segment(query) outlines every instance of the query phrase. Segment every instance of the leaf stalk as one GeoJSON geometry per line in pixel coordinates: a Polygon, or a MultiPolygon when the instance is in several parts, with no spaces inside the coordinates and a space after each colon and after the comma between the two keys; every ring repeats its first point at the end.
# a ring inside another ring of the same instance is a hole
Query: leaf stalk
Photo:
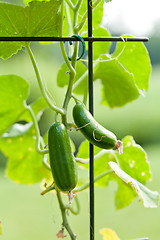
{"type": "Polygon", "coordinates": [[[42,80],[37,64],[33,54],[29,46],[26,46],[26,48],[27,50],[32,63],[36,76],[41,92],[42,95],[45,100],[51,109],[58,113],[61,113],[59,114],[64,115],[65,113],[64,109],[59,108],[55,105],[54,105],[50,99],[50,96],[48,95],[42,80]]]}

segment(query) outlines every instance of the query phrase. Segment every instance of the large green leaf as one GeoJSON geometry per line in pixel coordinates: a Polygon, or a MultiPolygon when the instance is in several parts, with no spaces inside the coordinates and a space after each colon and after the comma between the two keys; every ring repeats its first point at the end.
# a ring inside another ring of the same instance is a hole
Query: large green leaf
{"type": "Polygon", "coordinates": [[[117,190],[115,193],[115,203],[116,209],[121,209],[127,207],[137,196],[136,192],[134,191],[133,190],[131,186],[126,184],[127,183],[125,183],[119,178],[114,176],[114,180],[116,181],[118,185],[117,190]]]}
{"type": "MultiPolygon", "coordinates": [[[[63,86],[68,85],[69,79],[69,75],[67,75],[67,71],[69,71],[68,67],[67,67],[66,63],[64,63],[59,70],[57,76],[57,83],[59,87],[65,87],[63,86]]],[[[83,63],[78,61],[76,67],[76,73],[75,82],[77,82],[77,80],[84,74],[87,69],[83,63]]],[[[84,94],[84,90],[85,90],[84,86],[84,82],[82,82],[80,87],[78,84],[78,90],[77,87],[74,91],[74,93],[77,93],[84,94]]],[[[87,79],[87,75],[84,79],[85,83],[87,79]]]]}
{"type": "Polygon", "coordinates": [[[129,73],[121,64],[117,59],[110,59],[105,55],[101,56],[101,60],[94,72],[94,79],[101,79],[102,85],[103,83],[102,96],[102,102],[105,104],[109,105],[111,108],[116,107],[120,107],[124,105],[128,102],[130,102],[136,99],[137,99],[140,94],[138,87],[136,85],[133,74],[129,73]]]}
{"type": "MultiPolygon", "coordinates": [[[[103,42],[93,42],[93,58],[94,60],[100,57],[101,54],[107,54],[107,52],[108,52],[111,45],[111,42],[105,42],[101,41],[103,42]]],[[[98,26],[97,28],[93,30],[93,37],[110,37],[110,33],[104,28],[102,26],[98,26]]],[[[82,37],[87,37],[87,33],[86,33],[82,35],[84,36],[82,37]]],[[[86,42],[86,48],[88,51],[88,45],[86,42]]]]}
{"type": "Polygon", "coordinates": [[[98,6],[97,6],[93,12],[93,29],[94,29],[98,28],[101,24],[103,16],[103,9],[104,11],[103,7],[104,3],[105,2],[101,1],[98,6]]]}
{"type": "Polygon", "coordinates": [[[28,184],[39,182],[45,177],[48,171],[49,170],[46,170],[43,164],[43,155],[40,155],[36,150],[35,145],[36,147],[36,142],[35,131],[34,127],[31,127],[32,124],[28,123],[27,125],[19,125],[19,128],[17,125],[12,127],[12,131],[0,138],[0,149],[3,153],[8,159],[7,169],[7,173],[8,177],[15,181],[19,183],[28,184]],[[13,136],[14,128],[19,129],[19,134],[14,137],[13,136]],[[27,129],[28,131],[25,130],[27,129]]]}
{"type": "MultiPolygon", "coordinates": [[[[86,86],[87,88],[88,71],[86,67],[82,62],[78,61],[76,65],[76,75],[75,80],[74,93],[79,94],[84,94],[85,88],[86,86]],[[84,74],[85,74],[85,77],[83,77],[83,81],[80,81],[79,85],[77,81],[81,79],[84,74]]],[[[59,71],[57,75],[57,83],[59,87],[63,87],[66,85],[68,85],[69,80],[69,76],[67,76],[67,71],[69,71],[69,70],[66,64],[64,63],[59,70],[59,71]]],[[[99,43],[94,43],[93,53],[94,59],[96,59],[101,55],[99,54],[105,53],[109,50],[110,44],[109,42],[103,42],[101,43],[97,42],[99,43]]],[[[94,37],[101,36],[110,36],[106,29],[100,27],[94,30],[93,29],[93,33],[94,37]]],[[[88,45],[86,43],[86,49],[88,49],[88,45]]],[[[85,36],[86,36],[86,34],[82,35],[85,36]]]]}
{"type": "MultiPolygon", "coordinates": [[[[109,162],[118,162],[121,169],[133,178],[140,183],[144,183],[145,184],[147,180],[150,180],[151,175],[147,158],[146,154],[143,148],[136,144],[131,136],[127,136],[122,140],[124,146],[123,150],[123,154],[119,155],[117,152],[112,150],[110,151],[98,148],[99,147],[94,146],[94,154],[95,158],[94,167],[94,171],[95,177],[108,171],[110,168],[109,162]]],[[[118,183],[118,188],[115,197],[115,204],[117,209],[123,208],[130,204],[137,195],[135,191],[131,186],[132,185],[127,185],[116,175],[110,172],[96,182],[95,185],[96,186],[104,187],[107,186],[109,181],[113,180],[118,183]]],[[[77,156],[79,158],[89,158],[89,145],[88,141],[84,141],[80,146],[77,156]]],[[[89,169],[89,164],[79,164],[84,168],[89,169]]],[[[146,190],[149,191],[151,190],[146,190]]]]}
{"type": "Polygon", "coordinates": [[[112,57],[117,57],[120,63],[129,73],[133,74],[135,82],[139,89],[141,89],[147,91],[148,89],[150,73],[151,73],[151,65],[149,55],[147,50],[144,44],[140,42],[124,42],[126,43],[118,42],[116,50],[112,57]]]}
{"type": "MultiPolygon", "coordinates": [[[[98,57],[102,54],[104,54],[108,52],[111,45],[111,42],[94,42],[93,45],[93,55],[94,59],[100,58],[98,57]]],[[[103,27],[99,27],[94,30],[93,31],[93,36],[96,37],[109,37],[110,35],[108,31],[104,28],[103,27]]]]}
{"type": "MultiPolygon", "coordinates": [[[[25,7],[6,3],[0,2],[0,36],[7,37],[29,37],[27,36],[36,37],[41,37],[58,36],[59,18],[58,10],[62,0],[52,0],[49,2],[44,2],[35,1],[28,4],[30,5],[25,7]]],[[[27,44],[24,42],[1,42],[0,47],[0,57],[6,59],[10,57],[18,51],[21,47],[27,44]]]]}
{"type": "Polygon", "coordinates": [[[116,154],[119,161],[120,167],[126,172],[133,178],[142,183],[145,184],[147,180],[150,180],[151,176],[150,168],[146,153],[142,147],[140,145],[136,144],[132,136],[128,136],[123,139],[123,143],[124,147],[123,154],[120,155],[116,154]]]}
{"type": "Polygon", "coordinates": [[[103,237],[103,240],[120,240],[120,239],[116,233],[115,231],[110,228],[101,228],[99,231],[100,235],[104,236],[103,237]]]}
{"type": "MultiPolygon", "coordinates": [[[[94,80],[100,79],[102,83],[102,103],[107,105],[111,107],[120,107],[136,99],[141,95],[145,95],[143,90],[147,91],[148,87],[149,78],[151,70],[151,66],[149,56],[147,51],[143,43],[123,42],[124,43],[119,42],[117,45],[116,51],[110,56],[106,54],[109,49],[110,45],[103,43],[94,43],[94,49],[93,47],[94,55],[94,59],[98,58],[100,54],[100,62],[96,61],[94,63],[94,80]]],[[[83,79],[84,72],[82,72],[74,87],[74,92],[78,94],[83,94],[84,85],[86,85],[87,75],[87,71],[85,71],[86,75],[83,79]]],[[[105,30],[101,28],[93,30],[94,36],[103,36],[107,35],[107,31],[105,34],[105,30]]],[[[76,70],[79,71],[79,69],[76,70]]]]}
{"type": "MultiPolygon", "coordinates": [[[[103,153],[94,163],[94,173],[95,177],[104,172],[105,171],[109,170],[110,168],[108,164],[108,161],[113,161],[115,160],[113,155],[112,152],[105,150],[103,150],[104,155],[103,153]]],[[[83,141],[80,146],[79,150],[78,151],[77,157],[80,158],[84,159],[89,157],[89,142],[87,141],[83,141]]],[[[102,186],[104,187],[108,185],[108,180],[109,182],[110,177],[111,176],[107,175],[101,179],[97,182],[96,181],[95,186],[102,186]]],[[[96,157],[96,154],[100,153],[101,149],[96,146],[94,146],[94,154],[96,157]]],[[[84,168],[89,169],[89,163],[85,164],[79,164],[84,168]]]]}
{"type": "Polygon", "coordinates": [[[159,200],[159,193],[155,191],[152,191],[147,188],[139,182],[138,181],[134,179],[126,173],[114,162],[109,162],[110,167],[114,170],[115,174],[119,177],[135,191],[139,198],[139,200],[141,200],[144,206],[144,207],[149,208],[154,208],[158,206],[159,200]]]}
{"type": "Polygon", "coordinates": [[[0,91],[0,135],[5,132],[6,132],[9,127],[17,121],[18,121],[20,117],[26,109],[25,108],[25,101],[28,96],[29,85],[28,84],[24,79],[16,75],[1,75],[0,78],[0,86],[1,84],[0,91]]]}

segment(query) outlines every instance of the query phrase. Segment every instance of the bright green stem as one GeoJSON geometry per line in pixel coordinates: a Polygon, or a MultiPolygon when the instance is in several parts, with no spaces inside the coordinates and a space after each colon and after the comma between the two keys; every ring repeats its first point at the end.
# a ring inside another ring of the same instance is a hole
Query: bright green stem
{"type": "MultiPolygon", "coordinates": [[[[78,86],[88,75],[88,70],[86,70],[86,72],[77,80],[73,86],[73,91],[77,86],[78,88],[78,86]]],[[[99,61],[100,60],[96,60],[93,65],[93,69],[98,65],[99,61]]]]}
{"type": "Polygon", "coordinates": [[[41,192],[41,195],[44,195],[49,192],[53,190],[55,190],[55,185],[50,187],[49,187],[45,189],[45,190],[41,192]]]}
{"type": "Polygon", "coordinates": [[[75,9],[75,7],[71,1],[72,0],[65,0],[69,7],[73,10],[75,9]]]}
{"type": "MultiPolygon", "coordinates": [[[[114,154],[114,151],[112,150],[108,150],[104,149],[102,150],[95,155],[94,157],[94,161],[98,160],[98,159],[107,153],[109,153],[110,152],[114,154]]],[[[81,158],[75,158],[76,161],[81,163],[88,164],[90,160],[89,158],[85,159],[81,158]]]]}
{"type": "Polygon", "coordinates": [[[68,29],[69,36],[72,36],[73,35],[72,24],[71,19],[69,6],[67,4],[65,5],[66,11],[66,15],[67,19],[68,29]]]}
{"type": "MultiPolygon", "coordinates": [[[[46,154],[45,154],[43,158],[43,163],[47,170],[51,171],[51,170],[50,166],[48,162],[48,158],[46,154]]],[[[41,145],[44,146],[44,145],[45,144],[41,145]]],[[[41,139],[42,139],[42,138],[41,137],[41,139]]],[[[41,144],[42,144],[42,143],[41,142],[41,144]]],[[[48,150],[47,149],[47,151],[48,151],[48,150]]]]}
{"type": "MultiPolygon", "coordinates": [[[[98,181],[99,180],[105,176],[113,172],[115,172],[111,169],[109,170],[104,172],[100,174],[94,178],[94,182],[98,181]]],[[[82,191],[88,188],[90,184],[89,182],[85,184],[79,187],[78,187],[71,191],[74,193],[82,191]]]]}
{"type": "MultiPolygon", "coordinates": [[[[77,32],[79,32],[83,27],[88,17],[88,9],[84,14],[80,22],[77,26],[75,26],[74,30],[77,32]]],[[[92,10],[94,10],[99,4],[102,0],[95,0],[92,5],[92,10]]]]}
{"type": "Polygon", "coordinates": [[[59,108],[52,103],[50,99],[50,95],[49,97],[45,89],[40,73],[36,62],[33,54],[29,46],[26,46],[26,48],[30,57],[32,63],[36,76],[41,92],[43,97],[51,109],[52,109],[58,113],[61,113],[59,114],[64,115],[64,110],[60,108],[59,108]]]}
{"type": "Polygon", "coordinates": [[[59,189],[56,188],[57,196],[61,212],[63,221],[62,224],[64,226],[68,232],[72,240],[76,240],[76,236],[72,231],[68,222],[66,214],[66,208],[63,202],[61,194],[59,190],[59,189]]]}
{"type": "Polygon", "coordinates": [[[75,25],[76,26],[78,18],[78,12],[80,8],[83,1],[84,0],[78,0],[74,10],[73,20],[73,24],[74,33],[77,34],[78,34],[78,31],[74,29],[75,25]]]}
{"type": "Polygon", "coordinates": [[[37,152],[39,152],[41,154],[47,154],[49,152],[48,149],[43,150],[40,148],[41,144],[43,144],[40,134],[39,127],[37,122],[36,117],[31,107],[32,106],[26,106],[26,107],[28,110],[32,118],[33,122],[35,126],[36,134],[36,148],[37,152]]]}
{"type": "MultiPolygon", "coordinates": [[[[68,105],[72,95],[72,90],[76,73],[75,69],[76,65],[76,61],[78,53],[78,42],[75,42],[74,52],[72,58],[71,63],[69,60],[65,50],[63,42],[60,42],[61,49],[63,57],[70,71],[70,75],[69,82],[67,90],[64,101],[63,105],[63,109],[67,112],[68,105]]],[[[64,9],[64,5],[62,1],[61,8],[61,13],[60,30],[60,37],[64,36],[63,35],[63,25],[64,9]]],[[[75,25],[77,21],[78,8],[77,7],[74,11],[74,17],[73,15],[74,22],[73,20],[74,24],[75,25]]],[[[67,121],[66,114],[62,116],[62,120],[65,125],[67,125],[67,121]]],[[[77,31],[76,34],[78,33],[77,31]]]]}
{"type": "MultiPolygon", "coordinates": [[[[70,61],[69,60],[65,50],[64,44],[61,40],[60,43],[60,45],[62,54],[65,61],[69,69],[72,74],[76,74],[75,71],[75,70],[72,66],[70,61]]],[[[64,12],[64,4],[62,1],[61,8],[61,16],[60,21],[59,36],[62,37],[63,35],[63,28],[64,12]]]]}
{"type": "MultiPolygon", "coordinates": [[[[80,205],[78,199],[78,198],[76,195],[74,198],[76,205],[76,210],[71,207],[71,204],[67,205],[64,205],[64,208],[69,210],[73,213],[71,214],[78,215],[80,212],[80,205]]],[[[52,186],[47,188],[41,192],[41,195],[44,195],[49,192],[55,190],[55,185],[52,186]]]]}
{"type": "Polygon", "coordinates": [[[66,205],[65,208],[70,210],[72,213],[72,214],[77,215],[80,213],[80,205],[78,199],[78,197],[76,196],[74,197],[76,205],[76,210],[71,207],[71,205],[66,205]]]}

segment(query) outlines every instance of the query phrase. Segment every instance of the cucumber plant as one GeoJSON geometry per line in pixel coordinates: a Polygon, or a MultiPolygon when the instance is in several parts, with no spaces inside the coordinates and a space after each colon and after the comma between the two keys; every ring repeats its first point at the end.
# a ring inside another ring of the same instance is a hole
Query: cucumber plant
{"type": "MultiPolygon", "coordinates": [[[[29,42],[1,42],[0,47],[0,57],[5,60],[18,53],[21,48],[25,49],[31,61],[42,97],[29,105],[27,100],[29,93],[29,83],[21,77],[14,74],[0,75],[1,86],[0,91],[0,150],[8,159],[6,172],[8,177],[17,183],[30,184],[39,182],[45,179],[46,184],[41,194],[42,195],[55,190],[62,215],[62,229],[57,233],[57,237],[64,238],[66,229],[72,240],[77,238],[68,222],[67,213],[79,214],[78,193],[88,188],[90,184],[86,178],[78,180],[79,169],[89,169],[88,148],[88,142],[84,140],[77,151],[77,155],[73,154],[74,145],[69,136],[69,130],[80,130],[83,134],[95,147],[95,183],[99,186],[107,187],[109,181],[113,180],[118,182],[119,193],[116,197],[116,208],[120,209],[127,206],[137,195],[145,207],[157,207],[159,196],[158,192],[150,190],[144,186],[151,176],[148,160],[144,149],[136,144],[132,136],[125,136],[121,141],[117,140],[117,136],[100,125],[88,112],[86,104],[88,95],[87,70],[88,59],[86,55],[78,61],[79,45],[78,41],[67,50],[64,42],[59,42],[64,62],[57,74],[57,87],[67,86],[62,106],[58,106],[53,96],[49,91],[41,75],[29,42]],[[37,122],[47,106],[55,113],[55,118],[46,135],[42,136],[37,122]],[[73,122],[68,122],[67,116],[72,114],[68,107],[73,98],[78,99],[73,111],[73,122]],[[69,194],[69,205],[65,204],[61,192],[69,194]],[[77,205],[77,210],[73,209],[72,204],[73,197],[77,205]],[[127,192],[125,200],[122,195],[127,192]],[[48,187],[50,180],[53,184],[48,187]]],[[[40,37],[61,36],[78,36],[82,37],[86,36],[87,26],[86,0],[53,0],[35,1],[25,0],[25,6],[10,4],[0,1],[0,36],[6,37],[23,36],[40,37]]],[[[118,43],[115,52],[109,55],[111,43],[94,43],[94,81],[100,80],[102,87],[102,102],[108,107],[121,107],[137,99],[143,92],[148,90],[148,84],[151,68],[150,60],[146,49],[143,43],[131,43],[124,41],[118,43]]],[[[93,11],[93,36],[110,36],[109,32],[101,26],[103,11],[103,3],[110,1],[94,0],[92,5],[93,11]]]]}

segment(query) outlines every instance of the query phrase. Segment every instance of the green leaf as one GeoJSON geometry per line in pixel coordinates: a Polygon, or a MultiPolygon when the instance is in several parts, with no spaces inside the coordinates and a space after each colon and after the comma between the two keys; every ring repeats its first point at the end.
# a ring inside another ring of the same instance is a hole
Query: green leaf
{"type": "MultiPolygon", "coordinates": [[[[58,10],[62,0],[52,0],[49,2],[44,2],[35,1],[28,4],[30,5],[25,7],[6,3],[0,2],[0,36],[7,37],[41,37],[58,36],[59,22],[59,17],[58,10]]],[[[0,49],[0,57],[6,59],[10,57],[14,54],[19,50],[20,50],[22,46],[26,46],[27,42],[1,42],[0,49]]]]}
{"type": "MultiPolygon", "coordinates": [[[[96,146],[94,146],[94,155],[96,159],[94,163],[94,175],[95,177],[104,172],[110,169],[109,165],[108,164],[109,161],[115,161],[114,156],[111,151],[106,150],[99,148],[96,146]],[[103,154],[100,153],[102,153],[103,150],[103,154]],[[101,154],[101,157],[100,155],[101,154]]],[[[83,141],[80,146],[78,151],[77,158],[80,158],[85,159],[89,158],[89,142],[87,141],[83,141]]],[[[108,181],[110,180],[110,176],[108,175],[106,175],[106,176],[102,178],[95,183],[95,186],[99,186],[104,187],[108,185],[108,181]]],[[[84,168],[89,169],[89,163],[87,164],[79,164],[80,166],[84,168]]]]}
{"type": "MultiPolygon", "coordinates": [[[[124,42],[126,43],[118,42],[116,50],[112,57],[117,57],[120,63],[129,73],[133,74],[135,82],[139,89],[147,91],[148,89],[150,73],[151,73],[151,65],[149,55],[147,50],[144,44],[140,42],[124,42]]],[[[122,37],[126,37],[128,36],[124,36],[122,37]]]]}
{"type": "Polygon", "coordinates": [[[26,110],[25,107],[25,101],[28,96],[29,85],[28,84],[24,79],[16,75],[1,75],[0,78],[1,87],[0,88],[0,135],[5,132],[6,132],[9,127],[17,121],[18,121],[21,115],[26,110]]]}
{"type": "MultiPolygon", "coordinates": [[[[57,79],[57,83],[59,87],[65,87],[63,86],[68,85],[69,79],[69,75],[67,75],[67,71],[69,71],[68,67],[67,66],[65,62],[61,67],[59,71],[58,70],[57,79]]],[[[83,63],[79,61],[78,61],[76,65],[76,73],[75,82],[77,82],[77,81],[87,70],[87,69],[83,63]]],[[[73,91],[75,92],[73,93],[84,94],[84,81],[86,82],[87,80],[87,75],[84,79],[85,80],[73,91]]]]}
{"type": "MultiPolygon", "coordinates": [[[[48,106],[45,100],[43,99],[45,98],[40,98],[38,99],[34,102],[31,104],[31,107],[37,119],[37,121],[39,121],[44,111],[48,106]]],[[[32,120],[31,116],[27,109],[26,108],[26,112],[21,116],[19,120],[25,120],[27,122],[31,122],[32,120]]]]}
{"type": "Polygon", "coordinates": [[[132,136],[127,136],[123,139],[122,139],[124,146],[123,154],[116,154],[117,157],[121,168],[126,172],[133,178],[134,178],[138,181],[144,184],[146,183],[146,181],[151,179],[151,175],[149,163],[147,157],[147,155],[143,148],[140,145],[136,144],[132,136]]]}
{"type": "MultiPolygon", "coordinates": [[[[111,42],[94,42],[93,45],[93,55],[94,59],[100,58],[98,57],[102,54],[103,54],[107,53],[111,45],[111,42]]],[[[101,27],[96,28],[98,29],[93,30],[93,36],[96,37],[109,37],[110,35],[105,28],[101,27]]]]}
{"type": "Polygon", "coordinates": [[[120,239],[114,230],[113,230],[109,228],[103,228],[99,230],[99,233],[103,236],[103,240],[120,240],[120,239]]]}
{"type": "MultiPolygon", "coordinates": [[[[108,51],[111,45],[111,42],[93,42],[93,58],[94,60],[100,57],[101,54],[107,54],[108,51]]],[[[103,27],[102,26],[98,26],[97,28],[93,30],[93,36],[96,37],[109,37],[110,35],[108,31],[103,27]]],[[[87,33],[85,33],[84,35],[83,33],[83,37],[87,37],[87,33]]],[[[88,49],[88,44],[86,44],[86,49],[88,49]]]]}
{"type": "Polygon", "coordinates": [[[104,11],[103,6],[104,4],[102,0],[93,12],[93,29],[94,29],[98,28],[101,24],[103,16],[103,9],[104,11]]]}
{"type": "MultiPolygon", "coordinates": [[[[116,151],[110,150],[103,150],[95,146],[94,147],[94,159],[95,157],[94,167],[95,177],[111,169],[110,168],[109,162],[118,162],[121,169],[129,175],[140,183],[144,183],[145,184],[147,180],[150,180],[151,176],[149,165],[146,154],[143,148],[136,144],[132,136],[126,136],[123,140],[123,154],[119,155],[116,151]]],[[[129,205],[137,195],[136,193],[130,185],[125,183],[118,177],[114,173],[104,175],[106,176],[95,182],[95,186],[104,187],[108,185],[108,182],[113,180],[118,183],[118,188],[115,197],[115,204],[117,209],[123,208],[129,205]]],[[[87,159],[89,156],[89,145],[88,141],[84,141],[80,145],[77,156],[78,158],[87,159]]],[[[80,166],[84,168],[89,169],[89,164],[80,164],[80,166]]]]}
{"type": "MultiPolygon", "coordinates": [[[[84,64],[77,63],[76,70],[76,76],[75,81],[74,88],[73,92],[76,94],[84,94],[85,89],[84,85],[85,86],[87,87],[88,83],[88,71],[84,64]],[[82,79],[84,80],[81,80],[82,79]]],[[[107,53],[110,47],[110,43],[108,42],[104,42],[100,43],[94,42],[93,47],[93,55],[94,59],[98,59],[101,54],[103,53],[107,53]]],[[[102,27],[96,28],[98,29],[93,30],[93,36],[96,37],[100,36],[105,37],[110,36],[110,34],[102,27]]],[[[65,82],[66,86],[68,83],[66,80],[65,82]]],[[[86,45],[86,49],[88,49],[88,45],[86,45]]],[[[83,36],[87,36],[85,33],[83,36]]],[[[98,63],[99,62],[95,63],[98,64],[98,63]]],[[[64,76],[64,73],[63,74],[64,76]]],[[[59,80],[60,82],[60,79],[59,80]]]]}
{"type": "Polygon", "coordinates": [[[116,107],[120,107],[138,98],[140,94],[139,90],[136,85],[133,75],[126,70],[117,59],[110,59],[105,55],[101,55],[101,60],[98,65],[95,69],[94,74],[94,80],[99,79],[101,79],[102,85],[103,83],[102,96],[102,103],[105,104],[109,105],[111,108],[116,107]]]}
{"type": "Polygon", "coordinates": [[[137,194],[139,198],[139,200],[143,202],[144,207],[149,208],[156,208],[158,206],[159,200],[159,193],[155,191],[152,191],[147,188],[139,182],[138,181],[134,179],[126,173],[114,162],[109,162],[110,167],[114,170],[115,174],[122,179],[125,183],[130,185],[134,190],[137,194]]]}
{"type": "Polygon", "coordinates": [[[46,175],[48,171],[44,166],[43,163],[43,156],[38,153],[37,152],[35,148],[36,144],[36,141],[35,130],[33,126],[32,128],[30,122],[29,124],[19,127],[19,135],[13,137],[13,134],[8,133],[6,136],[6,134],[2,137],[0,139],[0,149],[3,153],[8,159],[7,170],[7,174],[10,179],[19,183],[28,184],[32,184],[38,182],[40,182],[46,175]],[[25,129],[29,126],[28,130],[26,133],[25,129]],[[21,130],[21,134],[20,136],[20,132],[21,130]]]}
{"type": "Polygon", "coordinates": [[[116,177],[114,177],[114,180],[117,181],[118,185],[117,191],[115,193],[115,203],[116,209],[121,209],[127,207],[137,196],[136,192],[134,191],[133,190],[131,186],[126,184],[126,183],[123,182],[120,178],[116,177]]]}
{"type": "MultiPolygon", "coordinates": [[[[151,179],[151,175],[149,163],[148,161],[146,152],[144,150],[140,145],[136,144],[132,136],[126,136],[126,137],[122,139],[123,143],[123,154],[120,154],[116,153],[116,159],[118,160],[119,166],[119,167],[133,178],[140,182],[144,184],[146,183],[146,181],[151,179]]],[[[130,204],[136,196],[136,194],[133,190],[130,185],[126,185],[124,182],[119,179],[115,178],[112,179],[118,182],[118,189],[115,196],[115,204],[117,209],[120,209],[130,204]]]]}
{"type": "Polygon", "coordinates": [[[69,69],[66,64],[67,63],[63,63],[63,64],[59,70],[57,76],[57,85],[60,87],[65,87],[63,86],[68,85],[69,81],[69,74],[66,73],[70,70],[69,69]]]}

